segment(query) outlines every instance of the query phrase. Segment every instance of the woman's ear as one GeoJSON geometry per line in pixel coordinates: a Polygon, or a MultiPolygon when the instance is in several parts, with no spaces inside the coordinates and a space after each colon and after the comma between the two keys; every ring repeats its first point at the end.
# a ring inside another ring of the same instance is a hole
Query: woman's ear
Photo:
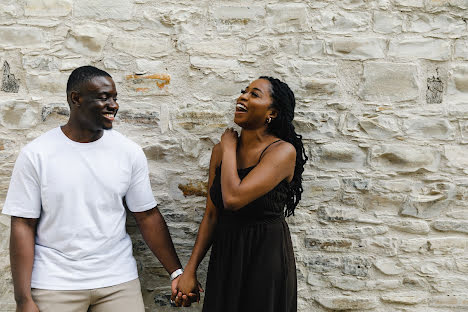
{"type": "Polygon", "coordinates": [[[277,110],[275,109],[271,109],[269,112],[268,116],[272,118],[273,119],[277,118],[278,114],[277,110]]]}

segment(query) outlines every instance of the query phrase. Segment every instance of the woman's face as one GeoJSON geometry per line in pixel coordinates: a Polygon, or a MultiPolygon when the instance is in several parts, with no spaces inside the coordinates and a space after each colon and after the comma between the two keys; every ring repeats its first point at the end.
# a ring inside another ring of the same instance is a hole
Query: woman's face
{"type": "Polygon", "coordinates": [[[259,79],[254,81],[245,89],[241,91],[241,95],[237,98],[234,120],[235,123],[244,129],[258,129],[263,127],[266,125],[266,121],[270,115],[273,119],[277,115],[271,107],[272,99],[270,90],[271,86],[270,81],[263,79],[259,79]]]}

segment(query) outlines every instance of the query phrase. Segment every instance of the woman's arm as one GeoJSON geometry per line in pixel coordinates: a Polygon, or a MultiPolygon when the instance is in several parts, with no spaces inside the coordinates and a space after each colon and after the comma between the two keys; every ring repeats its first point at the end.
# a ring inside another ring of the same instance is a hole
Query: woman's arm
{"type": "Polygon", "coordinates": [[[284,141],[276,143],[269,147],[261,159],[259,164],[255,166],[249,174],[241,181],[238,175],[237,168],[236,150],[237,144],[237,133],[231,129],[227,129],[221,139],[222,154],[221,177],[221,183],[224,207],[229,210],[237,210],[270,191],[284,179],[292,179],[294,171],[296,156],[296,151],[293,145],[284,141]]]}
{"type": "Polygon", "coordinates": [[[199,229],[195,244],[190,258],[185,268],[184,273],[180,276],[177,287],[180,293],[187,294],[191,292],[198,292],[198,284],[196,274],[197,269],[206,254],[212,243],[214,230],[215,230],[218,219],[218,213],[216,208],[211,200],[210,193],[209,191],[212,185],[214,179],[216,168],[219,165],[221,157],[221,150],[219,144],[213,147],[210,163],[206,209],[202,220],[199,229]]]}

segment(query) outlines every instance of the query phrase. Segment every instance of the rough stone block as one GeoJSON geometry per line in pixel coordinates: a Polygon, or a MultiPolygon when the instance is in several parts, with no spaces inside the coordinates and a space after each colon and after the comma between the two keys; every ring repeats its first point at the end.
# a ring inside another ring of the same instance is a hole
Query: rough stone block
{"type": "Polygon", "coordinates": [[[318,58],[323,56],[324,50],[324,45],[323,40],[302,40],[299,45],[299,56],[300,56],[304,58],[318,58]]]}
{"type": "Polygon", "coordinates": [[[325,178],[319,178],[312,180],[307,180],[303,181],[303,187],[304,191],[302,194],[302,198],[299,204],[302,207],[307,207],[312,210],[315,210],[320,203],[329,201],[337,197],[337,193],[340,188],[340,184],[337,179],[325,178]]]}
{"type": "Polygon", "coordinates": [[[232,5],[228,6],[219,6],[213,9],[213,16],[216,18],[224,21],[235,22],[239,21],[240,22],[246,23],[251,20],[256,19],[260,19],[264,18],[265,14],[265,9],[260,6],[237,6],[232,5]]]}
{"type": "Polygon", "coordinates": [[[374,24],[374,31],[378,33],[390,34],[393,33],[401,33],[402,29],[403,22],[403,18],[399,15],[393,13],[387,12],[376,11],[373,16],[374,24]]]}
{"type": "Polygon", "coordinates": [[[414,292],[412,293],[389,293],[381,296],[381,300],[385,302],[400,304],[409,305],[413,305],[421,303],[426,301],[428,297],[428,293],[418,292],[414,292]]]}
{"type": "Polygon", "coordinates": [[[425,140],[431,139],[446,140],[453,140],[455,136],[455,130],[448,120],[444,119],[434,118],[417,117],[415,118],[411,118],[404,120],[403,124],[403,128],[407,135],[413,138],[425,140]]]}
{"type": "Polygon", "coordinates": [[[404,272],[405,271],[401,264],[399,263],[395,260],[391,259],[381,258],[374,262],[374,266],[381,272],[386,275],[398,275],[404,272]]]}
{"type": "Polygon", "coordinates": [[[1,125],[8,129],[16,130],[19,129],[28,129],[33,127],[38,124],[40,115],[39,111],[39,107],[38,103],[32,101],[24,100],[8,100],[0,102],[0,121],[1,125]]]}
{"type": "Polygon", "coordinates": [[[362,311],[363,310],[370,310],[376,308],[378,305],[377,300],[374,298],[363,297],[349,296],[333,296],[331,297],[322,295],[315,298],[318,303],[324,307],[335,311],[354,310],[362,311]]]}
{"type": "Polygon", "coordinates": [[[424,6],[424,0],[396,0],[395,3],[396,4],[399,6],[413,8],[423,8],[424,6]]]}
{"type": "Polygon", "coordinates": [[[448,83],[447,98],[447,102],[454,104],[468,103],[468,65],[464,64],[460,65],[453,65],[451,71],[451,76],[448,83]]]}
{"type": "Polygon", "coordinates": [[[417,70],[416,66],[411,64],[391,63],[364,63],[364,80],[359,91],[359,95],[363,100],[384,102],[397,102],[417,99],[419,95],[419,89],[416,76],[417,74],[417,70]]]}
{"type": "Polygon", "coordinates": [[[267,25],[275,32],[280,33],[301,32],[305,32],[310,30],[308,19],[307,10],[307,5],[302,3],[282,3],[276,4],[268,5],[266,9],[267,14],[266,19],[267,25]]]}
{"type": "Polygon", "coordinates": [[[390,170],[400,172],[414,172],[420,169],[423,169],[434,172],[439,168],[440,154],[435,150],[431,148],[395,144],[393,145],[385,145],[375,146],[371,148],[371,165],[377,169],[386,170],[390,170]]]}
{"type": "Polygon", "coordinates": [[[371,15],[366,12],[335,12],[327,10],[320,10],[316,16],[312,18],[312,29],[319,32],[329,33],[336,34],[350,34],[354,32],[359,32],[364,31],[368,29],[371,21],[371,15]]]}
{"type": "Polygon", "coordinates": [[[399,127],[397,120],[391,116],[380,115],[372,118],[362,118],[358,121],[359,125],[370,137],[378,139],[388,139],[393,137],[400,136],[402,133],[399,127]]]}
{"type": "Polygon", "coordinates": [[[209,55],[231,57],[241,54],[241,45],[237,40],[233,39],[219,39],[203,41],[199,39],[194,39],[188,38],[185,40],[178,40],[178,49],[190,55],[195,55],[204,56],[209,55]]]}
{"type": "Polygon", "coordinates": [[[133,13],[133,0],[116,0],[112,1],[100,0],[94,0],[92,1],[74,1],[74,5],[73,12],[74,16],[79,17],[84,17],[93,19],[104,20],[108,19],[121,20],[131,20],[133,13]]]}
{"type": "Polygon", "coordinates": [[[468,40],[458,39],[460,40],[455,41],[454,56],[455,60],[456,59],[468,60],[468,40]]]}
{"type": "Polygon", "coordinates": [[[429,305],[433,307],[437,307],[438,309],[443,308],[448,308],[452,311],[463,311],[467,309],[468,309],[468,300],[466,296],[467,295],[448,294],[447,295],[437,296],[432,296],[429,301],[429,305]]]}
{"type": "Polygon", "coordinates": [[[10,72],[10,68],[9,63],[5,61],[3,65],[3,71],[1,87],[1,91],[12,93],[18,93],[20,85],[20,84],[19,80],[15,78],[15,75],[10,72]]]}
{"type": "Polygon", "coordinates": [[[304,139],[311,139],[313,140],[325,138],[335,137],[336,133],[336,126],[338,122],[338,116],[336,112],[330,111],[316,111],[312,112],[295,112],[294,124],[297,130],[297,132],[302,134],[304,139]]]}
{"type": "Polygon", "coordinates": [[[404,232],[414,234],[425,234],[429,233],[430,229],[427,223],[428,222],[416,220],[403,220],[393,219],[391,220],[385,220],[385,223],[389,225],[391,228],[404,232]]]}
{"type": "Polygon", "coordinates": [[[129,54],[136,57],[142,57],[153,58],[165,56],[169,54],[173,49],[172,44],[170,38],[165,37],[161,38],[159,37],[152,38],[133,36],[134,37],[126,36],[116,36],[112,38],[112,44],[114,48],[118,50],[129,54]]]}
{"type": "Polygon", "coordinates": [[[468,233],[468,221],[464,221],[444,220],[437,220],[432,223],[432,227],[439,231],[446,232],[455,232],[468,233]]]}
{"type": "Polygon", "coordinates": [[[190,62],[193,67],[198,68],[204,68],[221,70],[226,69],[224,70],[232,69],[238,67],[238,63],[236,60],[232,59],[225,59],[211,58],[195,56],[191,56],[190,58],[190,62]]]}
{"type": "Polygon", "coordinates": [[[366,282],[362,280],[356,278],[346,277],[332,277],[331,276],[330,281],[333,286],[334,287],[342,290],[351,291],[361,291],[366,289],[366,282]]]}
{"type": "Polygon", "coordinates": [[[350,168],[359,168],[363,167],[366,161],[366,153],[362,149],[355,145],[346,143],[330,143],[318,146],[315,152],[319,158],[319,160],[317,163],[318,166],[330,169],[333,168],[337,169],[350,168]]]}
{"type": "Polygon", "coordinates": [[[56,73],[52,73],[45,75],[41,74],[35,75],[27,75],[26,80],[26,84],[29,90],[33,92],[37,92],[41,93],[44,92],[50,94],[55,94],[65,96],[67,80],[69,75],[64,73],[58,72],[54,72],[56,73]]]}
{"type": "Polygon", "coordinates": [[[93,56],[101,54],[102,50],[105,45],[111,29],[97,25],[79,25],[74,27],[72,31],[69,34],[65,42],[65,46],[72,51],[78,54],[82,54],[86,55],[93,56]]]}
{"type": "Polygon", "coordinates": [[[449,166],[455,167],[457,168],[464,169],[468,168],[468,158],[467,160],[468,147],[462,146],[452,145],[449,145],[445,146],[445,152],[444,154],[447,159],[449,162],[449,166]]]}
{"type": "Polygon", "coordinates": [[[131,74],[125,76],[125,81],[124,86],[129,93],[133,95],[168,95],[169,91],[168,87],[170,84],[171,79],[170,75],[163,73],[154,73],[156,74],[141,75],[131,74]]]}
{"type": "Polygon", "coordinates": [[[358,60],[377,59],[385,57],[386,43],[386,39],[374,38],[343,38],[341,39],[335,39],[327,42],[326,48],[327,54],[339,57],[341,59],[358,60]]]}
{"type": "Polygon", "coordinates": [[[21,26],[0,26],[0,48],[8,49],[19,48],[23,49],[28,48],[47,48],[49,44],[49,37],[46,32],[38,28],[21,26]]]}
{"type": "Polygon", "coordinates": [[[440,255],[447,254],[457,254],[465,252],[467,247],[468,241],[466,238],[458,237],[445,237],[441,238],[432,238],[427,241],[428,250],[440,255]]]}
{"type": "Polygon", "coordinates": [[[418,58],[439,61],[445,61],[449,59],[451,54],[451,49],[450,42],[446,40],[430,38],[413,38],[411,39],[394,39],[390,41],[388,56],[396,58],[411,59],[418,58]]]}
{"type": "Polygon", "coordinates": [[[334,79],[324,79],[312,77],[305,77],[301,79],[301,86],[305,91],[305,93],[310,94],[310,93],[314,95],[314,97],[322,99],[325,98],[333,98],[339,96],[340,92],[340,87],[339,89],[338,81],[334,79]]]}
{"type": "Polygon", "coordinates": [[[443,14],[432,15],[426,14],[416,14],[410,16],[408,22],[408,26],[404,29],[409,32],[422,33],[426,34],[431,33],[440,37],[444,37],[455,38],[463,36],[466,31],[466,25],[463,20],[459,18],[455,18],[449,15],[443,14]]]}
{"type": "Polygon", "coordinates": [[[427,83],[426,100],[427,104],[438,104],[442,103],[443,99],[444,84],[443,84],[442,80],[438,77],[427,78],[427,83]]]}
{"type": "Polygon", "coordinates": [[[412,194],[406,197],[400,212],[401,215],[410,216],[418,218],[430,218],[439,216],[443,210],[445,210],[455,197],[455,185],[450,183],[435,183],[427,186],[421,190],[414,189],[412,194]]]}
{"type": "Polygon", "coordinates": [[[24,14],[27,16],[67,16],[71,12],[73,4],[71,0],[26,0],[24,8],[24,14]]]}
{"type": "Polygon", "coordinates": [[[353,241],[346,239],[326,239],[314,237],[306,237],[304,242],[306,247],[311,250],[319,251],[342,252],[349,252],[353,247],[353,241]]]}

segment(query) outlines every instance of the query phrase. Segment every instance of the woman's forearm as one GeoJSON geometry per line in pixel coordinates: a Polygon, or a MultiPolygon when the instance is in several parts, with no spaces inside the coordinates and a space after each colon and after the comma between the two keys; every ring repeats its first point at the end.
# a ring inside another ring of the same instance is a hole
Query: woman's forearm
{"type": "Polygon", "coordinates": [[[223,150],[223,154],[221,168],[221,186],[222,192],[223,202],[225,209],[232,210],[241,181],[238,175],[237,168],[236,149],[229,149],[224,151],[223,150]]]}
{"type": "Polygon", "coordinates": [[[190,274],[195,274],[198,267],[201,262],[205,256],[212,243],[213,239],[214,232],[217,224],[218,218],[216,213],[212,213],[206,212],[204,216],[200,225],[196,241],[193,249],[192,254],[185,268],[185,273],[190,274]]]}

